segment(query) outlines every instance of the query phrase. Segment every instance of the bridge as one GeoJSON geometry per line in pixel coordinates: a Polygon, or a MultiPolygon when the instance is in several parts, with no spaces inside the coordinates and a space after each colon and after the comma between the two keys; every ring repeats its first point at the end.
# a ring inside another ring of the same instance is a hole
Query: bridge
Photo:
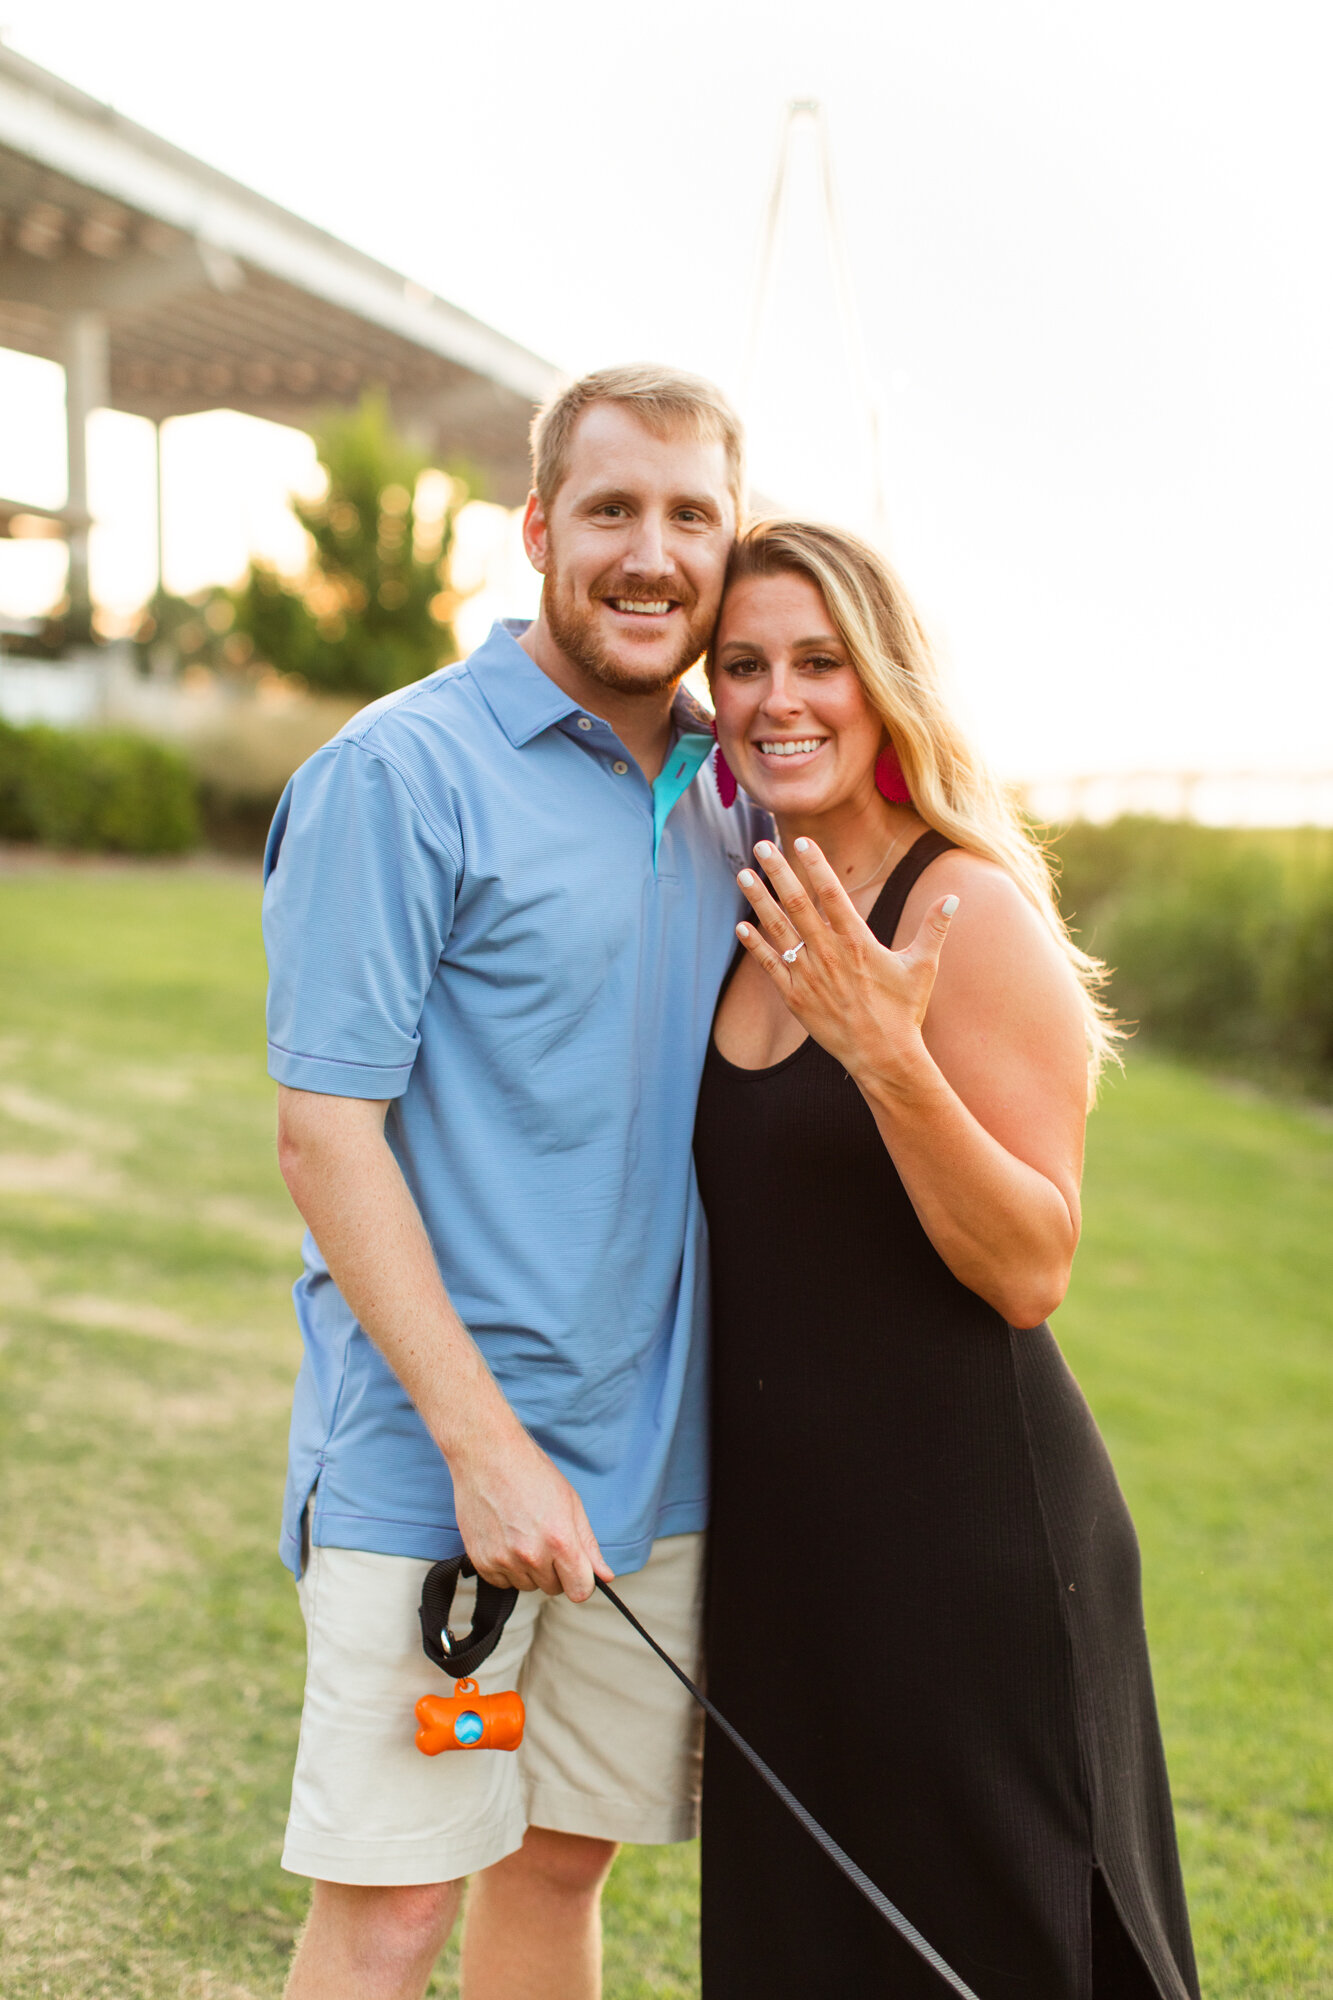
{"type": "Polygon", "coordinates": [[[528,490],[527,432],[534,405],[546,399],[561,378],[553,366],[449,302],[221,173],[24,58],[0,45],[0,345],[60,363],[67,384],[68,498],[65,509],[43,510],[0,499],[0,535],[57,535],[69,540],[71,627],[89,629],[86,421],[93,408],[111,407],[153,420],[223,407],[306,429],[320,409],[382,387],[400,427],[431,452],[475,466],[488,499],[514,506],[528,490]]]}

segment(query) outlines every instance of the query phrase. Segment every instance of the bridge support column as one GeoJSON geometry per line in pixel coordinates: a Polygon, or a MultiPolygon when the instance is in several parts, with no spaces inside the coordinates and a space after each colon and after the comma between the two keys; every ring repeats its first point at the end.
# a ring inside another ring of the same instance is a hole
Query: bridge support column
{"type": "Polygon", "coordinates": [[[105,313],[89,309],[63,313],[60,324],[60,353],[66,380],[68,507],[71,519],[69,534],[69,632],[74,641],[92,640],[92,604],[89,583],[89,524],[87,460],[87,426],[92,410],[107,405],[109,389],[108,334],[105,313]]]}

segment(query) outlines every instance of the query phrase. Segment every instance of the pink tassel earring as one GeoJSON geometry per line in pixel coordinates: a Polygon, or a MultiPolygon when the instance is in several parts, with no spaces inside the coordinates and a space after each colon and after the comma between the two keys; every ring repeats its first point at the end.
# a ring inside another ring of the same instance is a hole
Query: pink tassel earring
{"type": "Polygon", "coordinates": [[[911,804],[911,795],[897,754],[891,743],[880,754],[876,762],[874,776],[877,789],[890,803],[911,804]]]}
{"type": "MultiPolygon", "coordinates": [[[[715,782],[719,796],[724,807],[730,808],[734,805],[737,795],[737,781],[722,752],[719,744],[713,753],[715,782]]],[[[716,726],[714,722],[713,733],[716,738],[716,726]]]]}

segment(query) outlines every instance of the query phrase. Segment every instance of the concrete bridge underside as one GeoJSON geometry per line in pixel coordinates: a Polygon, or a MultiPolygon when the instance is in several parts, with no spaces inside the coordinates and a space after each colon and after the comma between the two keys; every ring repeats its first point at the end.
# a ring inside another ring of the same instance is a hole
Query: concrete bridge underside
{"type": "MultiPolygon", "coordinates": [[[[560,379],[554,367],[432,293],[204,164],[10,51],[0,48],[0,345],[58,362],[67,376],[69,493],[58,524],[70,543],[70,598],[76,625],[88,611],[86,419],[92,409],[109,406],[154,420],[223,407],[306,428],[322,407],[355,401],[369,386],[385,389],[399,425],[435,454],[474,466],[486,497],[512,506],[527,490],[527,429],[533,409],[560,379]]],[[[0,503],[0,534],[18,510],[0,503]]]]}

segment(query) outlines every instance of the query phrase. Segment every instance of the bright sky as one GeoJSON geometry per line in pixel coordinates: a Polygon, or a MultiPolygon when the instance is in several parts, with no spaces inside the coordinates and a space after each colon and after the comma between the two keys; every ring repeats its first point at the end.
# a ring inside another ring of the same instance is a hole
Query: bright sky
{"type": "MultiPolygon", "coordinates": [[[[668,11],[582,0],[479,7],[405,0],[379,15],[344,0],[239,0],[207,10],[153,0],[0,0],[11,45],[573,370],[649,356],[696,368],[739,390],[757,238],[786,100],[814,96],[825,104],[869,364],[883,394],[890,548],[946,648],[960,701],[993,758],[1011,775],[1115,769],[1333,768],[1333,399],[1330,395],[1330,14],[1317,4],[1126,0],[1114,10],[1028,0],[940,0],[908,9],[832,0],[680,0],[668,11]]],[[[789,506],[869,524],[866,418],[840,341],[808,143],[797,151],[795,193],[749,407],[756,483],[789,506]]],[[[286,433],[263,460],[232,419],[203,418],[168,427],[168,579],[180,585],[236,571],[248,546],[280,536],[283,486],[309,474],[306,447],[286,433]]],[[[102,417],[93,468],[109,519],[98,566],[108,595],[132,596],[152,581],[142,524],[149,469],[143,425],[102,417]]],[[[60,377],[36,363],[0,369],[0,492],[59,499],[60,377]]],[[[516,611],[530,586],[511,564],[507,590],[516,611]]],[[[0,593],[18,588],[9,548],[0,593]]]]}

